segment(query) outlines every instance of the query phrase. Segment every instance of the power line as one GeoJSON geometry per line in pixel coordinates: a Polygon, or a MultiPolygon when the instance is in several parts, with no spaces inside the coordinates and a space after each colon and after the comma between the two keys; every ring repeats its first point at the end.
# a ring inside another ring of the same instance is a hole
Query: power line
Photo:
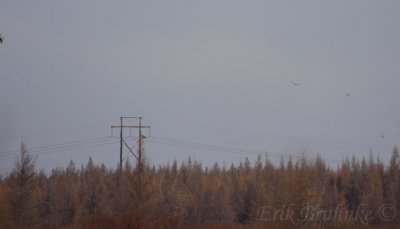
{"type": "Polygon", "coordinates": [[[106,121],[105,123],[103,122],[94,122],[91,124],[86,126],[82,126],[73,128],[63,128],[53,129],[51,130],[27,134],[22,135],[18,136],[12,136],[4,137],[0,138],[0,140],[4,140],[17,139],[22,137],[20,136],[27,137],[34,137],[41,136],[52,135],[61,133],[65,133],[77,131],[87,129],[98,127],[102,126],[105,127],[112,124],[116,123],[116,121],[106,121]]]}
{"type": "MultiPolygon", "coordinates": [[[[216,145],[207,144],[182,140],[169,138],[157,137],[150,137],[148,141],[157,144],[185,148],[218,152],[222,152],[239,154],[258,155],[264,152],[259,150],[250,149],[216,145]]],[[[55,153],[64,151],[80,149],[102,145],[117,143],[116,137],[113,139],[109,137],[95,138],[71,141],[63,143],[44,146],[40,146],[28,148],[28,151],[33,154],[38,155],[50,153],[55,153]]],[[[287,137],[249,132],[243,132],[239,133],[232,130],[201,126],[193,125],[178,124],[171,122],[167,122],[171,125],[187,126],[191,128],[200,128],[206,130],[223,134],[239,136],[246,136],[255,135],[282,138],[286,141],[293,140],[300,140],[304,141],[309,140],[318,142],[323,140],[297,138],[287,137]]],[[[12,150],[10,151],[0,152],[0,160],[18,157],[12,154],[20,151],[18,150],[12,150]]],[[[295,155],[286,154],[268,153],[269,155],[284,156],[288,156],[292,157],[295,155]]],[[[147,126],[140,126],[123,126],[121,127],[134,128],[150,128],[147,126]]],[[[153,122],[162,122],[151,119],[147,119],[153,122]]],[[[343,142],[329,141],[330,142],[343,144],[343,142]]],[[[121,126],[112,126],[116,128],[121,126]]],[[[131,139],[129,138],[121,138],[124,139],[131,139]]]]}
{"type": "MultiPolygon", "coordinates": [[[[265,151],[243,148],[232,147],[228,146],[212,145],[203,143],[199,143],[190,141],[175,139],[159,137],[151,136],[148,142],[156,144],[171,146],[182,148],[186,148],[199,150],[203,150],[217,152],[223,152],[228,153],[248,155],[257,156],[264,153],[268,155],[277,156],[282,157],[283,156],[295,158],[297,157],[301,157],[301,155],[297,155],[280,153],[270,153],[265,151]]],[[[340,162],[340,160],[326,159],[326,161],[335,162],[340,162]]]]}
{"type": "MultiPolygon", "coordinates": [[[[148,142],[163,145],[184,148],[199,150],[204,150],[208,151],[230,153],[246,155],[251,155],[255,156],[264,153],[268,155],[282,156],[293,157],[297,157],[300,155],[283,154],[264,152],[262,150],[258,150],[243,148],[234,147],[228,146],[214,145],[183,140],[170,138],[160,137],[153,136],[148,139],[148,142]]],[[[105,145],[110,144],[114,144],[119,142],[118,137],[105,137],[101,138],[96,138],[71,141],[63,143],[44,146],[31,147],[27,149],[33,156],[40,156],[38,155],[57,153],[67,151],[87,148],[105,145]]],[[[5,160],[14,158],[18,158],[19,155],[13,155],[9,153],[19,152],[19,150],[12,150],[14,151],[0,152],[0,160],[5,160]]],[[[334,162],[339,162],[339,160],[334,160],[324,160],[334,162]]],[[[133,137],[123,138],[126,139],[138,139],[133,137]]]]}
{"type": "Polygon", "coordinates": [[[210,127],[200,125],[188,124],[181,123],[168,121],[168,122],[151,119],[146,119],[147,121],[164,125],[170,125],[194,129],[201,129],[206,132],[212,133],[229,136],[250,137],[255,137],[253,136],[271,138],[277,141],[288,142],[297,142],[304,143],[308,142],[320,144],[346,145],[351,146],[361,147],[367,149],[375,148],[385,150],[391,150],[392,148],[388,146],[380,145],[368,145],[349,142],[332,140],[325,139],[305,138],[298,137],[269,134],[257,132],[247,131],[243,131],[239,132],[232,130],[220,128],[210,127]]]}
{"type": "Polygon", "coordinates": [[[239,153],[254,154],[258,154],[262,152],[260,151],[248,149],[231,147],[227,146],[212,145],[208,144],[200,143],[193,142],[169,138],[155,137],[154,136],[150,138],[149,142],[172,145],[180,146],[197,149],[204,149],[208,150],[208,149],[216,151],[227,152],[239,153]]]}
{"type": "MultiPolygon", "coordinates": [[[[56,153],[60,152],[80,149],[92,147],[109,144],[117,143],[118,141],[115,139],[107,137],[108,138],[95,138],[98,140],[91,139],[75,141],[71,145],[71,142],[54,145],[46,146],[42,146],[30,148],[27,149],[30,154],[34,155],[38,155],[52,153],[56,153]]],[[[0,156],[0,160],[14,158],[18,157],[18,155],[8,154],[1,154],[0,156]]],[[[19,152],[19,150],[15,150],[11,152],[19,152]]]]}
{"type": "MultiPolygon", "coordinates": [[[[60,146],[73,144],[80,143],[90,142],[93,141],[107,139],[103,137],[99,138],[97,138],[87,139],[71,141],[57,144],[42,146],[31,147],[27,150],[31,151],[43,149],[56,147],[56,148],[60,146]]],[[[21,151],[18,149],[16,150],[7,151],[3,152],[0,152],[0,156],[7,154],[18,152],[21,151]]]]}
{"type": "MultiPolygon", "coordinates": [[[[61,150],[51,151],[44,152],[38,153],[33,153],[32,156],[37,156],[41,155],[46,154],[60,153],[61,152],[74,150],[81,149],[89,148],[94,147],[101,146],[105,145],[118,143],[118,141],[113,141],[115,142],[110,142],[98,144],[94,144],[81,147],[71,148],[61,150]]],[[[6,160],[20,157],[17,154],[16,156],[12,156],[1,158],[0,159],[1,160],[6,160]]]]}
{"type": "MultiPolygon", "coordinates": [[[[89,143],[93,142],[102,141],[106,139],[110,139],[110,137],[101,137],[99,138],[86,139],[71,141],[51,145],[39,146],[33,147],[29,147],[28,149],[30,152],[35,151],[45,150],[53,148],[55,148],[72,145],[76,145],[89,143]]],[[[10,151],[0,152],[0,156],[12,153],[18,152],[20,151],[19,149],[15,149],[10,151]]]]}
{"type": "MultiPolygon", "coordinates": [[[[84,146],[67,148],[58,150],[47,151],[41,152],[31,153],[32,156],[37,156],[45,154],[59,153],[60,152],[69,151],[73,150],[89,148],[94,147],[111,144],[114,144],[118,142],[119,141],[115,141],[111,142],[106,142],[94,144],[84,146]]],[[[0,160],[5,160],[10,159],[17,158],[20,156],[18,155],[14,155],[16,156],[12,156],[4,157],[0,158],[0,160]]]]}

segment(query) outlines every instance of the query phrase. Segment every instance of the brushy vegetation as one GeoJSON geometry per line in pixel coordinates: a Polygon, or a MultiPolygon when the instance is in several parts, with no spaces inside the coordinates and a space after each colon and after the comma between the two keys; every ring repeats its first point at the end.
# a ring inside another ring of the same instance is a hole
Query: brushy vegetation
{"type": "Polygon", "coordinates": [[[176,162],[156,168],[148,166],[142,161],[143,169],[126,163],[123,169],[109,170],[103,165],[94,165],[90,158],[88,164],[77,169],[72,160],[66,168],[56,168],[49,174],[35,171],[34,162],[22,143],[20,158],[16,162],[14,171],[0,180],[0,228],[168,228],[365,228],[397,228],[400,224],[400,170],[398,149],[394,147],[390,164],[386,166],[380,161],[372,157],[359,161],[354,158],[343,161],[339,167],[330,169],[320,157],[309,159],[305,156],[295,161],[291,159],[276,166],[267,159],[259,159],[252,164],[248,159],[236,166],[220,167],[217,163],[211,168],[205,168],[199,163],[190,159],[180,164],[176,162]]]}

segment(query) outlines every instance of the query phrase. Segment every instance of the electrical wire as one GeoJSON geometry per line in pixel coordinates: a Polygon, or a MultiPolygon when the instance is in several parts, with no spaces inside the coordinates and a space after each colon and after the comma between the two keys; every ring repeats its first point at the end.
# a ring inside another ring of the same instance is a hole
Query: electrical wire
{"type": "MultiPolygon", "coordinates": [[[[266,153],[269,156],[275,156],[280,157],[284,156],[288,157],[297,158],[301,159],[302,155],[298,155],[279,153],[281,154],[275,153],[271,153],[260,150],[241,148],[226,146],[214,145],[199,143],[183,140],[167,138],[153,136],[148,139],[147,142],[163,145],[176,147],[183,148],[202,150],[217,152],[221,152],[237,154],[256,156],[266,153]]],[[[326,161],[332,162],[336,163],[341,161],[339,160],[327,159],[326,161]]]]}
{"type": "MultiPolygon", "coordinates": [[[[75,141],[58,144],[55,145],[43,146],[28,148],[27,151],[33,155],[39,155],[51,153],[56,153],[66,151],[81,149],[98,146],[109,144],[117,143],[120,141],[119,140],[108,137],[104,138],[98,138],[82,140],[75,141]]],[[[4,154],[4,152],[0,154],[0,160],[4,160],[18,157],[19,156],[14,153],[20,151],[18,150],[14,150],[12,151],[7,151],[8,154],[4,154]],[[13,152],[14,154],[9,154],[13,152]]]]}
{"type": "MultiPolygon", "coordinates": [[[[62,133],[72,132],[81,130],[93,128],[102,126],[107,125],[111,125],[119,122],[115,121],[107,121],[105,122],[94,122],[91,124],[84,126],[73,128],[62,128],[45,131],[27,134],[25,135],[21,135],[25,138],[26,137],[34,137],[41,136],[52,135],[62,133]]],[[[21,136],[7,136],[9,137],[4,137],[0,138],[0,140],[7,140],[21,138],[21,136]]]]}
{"type": "MultiPolygon", "coordinates": [[[[147,139],[147,142],[156,144],[190,149],[229,153],[238,154],[257,156],[265,153],[268,155],[283,157],[281,156],[294,157],[299,157],[299,155],[283,154],[269,153],[258,150],[226,146],[208,144],[176,139],[162,137],[152,136],[147,139]]],[[[117,137],[109,136],[111,137],[96,138],[79,140],[71,141],[63,143],[44,146],[40,146],[28,148],[27,151],[31,153],[33,157],[34,156],[40,156],[38,155],[57,153],[67,151],[82,149],[117,143],[121,140],[117,137]]],[[[14,155],[21,150],[11,150],[13,151],[0,152],[0,160],[5,160],[9,159],[18,158],[19,155],[14,155]]],[[[127,137],[126,140],[133,140],[138,138],[132,137],[127,137]]],[[[331,161],[340,162],[335,160],[327,160],[331,161]]]]}
{"type": "MultiPolygon", "coordinates": [[[[85,139],[81,140],[71,141],[63,143],[50,145],[44,146],[30,147],[29,150],[30,151],[45,149],[51,148],[55,147],[56,148],[61,146],[74,144],[79,143],[91,142],[94,141],[106,139],[103,137],[99,138],[85,139]]],[[[8,154],[12,154],[20,151],[19,148],[18,150],[14,150],[2,152],[0,152],[0,156],[6,155],[8,154]]]]}
{"type": "Polygon", "coordinates": [[[216,151],[224,152],[239,153],[253,154],[257,154],[261,153],[261,151],[239,148],[224,146],[206,144],[180,140],[167,138],[157,137],[153,136],[147,141],[152,143],[179,146],[196,149],[202,149],[216,151]]]}
{"type": "Polygon", "coordinates": [[[346,146],[344,145],[352,146],[361,147],[367,150],[373,148],[384,150],[391,150],[392,148],[387,146],[381,145],[369,145],[353,143],[349,142],[332,140],[322,139],[308,138],[304,138],[289,136],[283,136],[263,133],[247,131],[242,131],[238,132],[233,130],[203,126],[201,125],[187,124],[175,122],[168,122],[151,119],[146,118],[145,120],[152,123],[158,123],[164,125],[170,125],[200,130],[200,129],[206,132],[212,133],[229,136],[249,137],[253,137],[255,136],[260,137],[264,137],[273,139],[277,141],[286,142],[293,142],[306,143],[308,142],[322,144],[328,144],[339,145],[346,146]]]}

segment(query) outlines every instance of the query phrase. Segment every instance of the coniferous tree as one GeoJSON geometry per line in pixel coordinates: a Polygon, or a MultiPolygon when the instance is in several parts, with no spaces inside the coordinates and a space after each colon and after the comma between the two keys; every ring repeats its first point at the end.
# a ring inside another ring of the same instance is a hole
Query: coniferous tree
{"type": "Polygon", "coordinates": [[[21,143],[20,156],[15,163],[15,167],[10,177],[9,181],[9,185],[11,189],[10,198],[11,215],[12,215],[15,225],[20,228],[27,228],[31,226],[35,220],[36,216],[36,211],[35,188],[35,170],[34,161],[28,152],[26,147],[24,143],[21,143]]]}

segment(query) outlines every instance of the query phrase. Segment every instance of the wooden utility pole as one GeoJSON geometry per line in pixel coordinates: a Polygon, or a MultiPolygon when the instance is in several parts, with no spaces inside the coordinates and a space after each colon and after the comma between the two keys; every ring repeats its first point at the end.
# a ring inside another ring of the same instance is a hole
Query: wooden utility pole
{"type": "Polygon", "coordinates": [[[123,147],[124,143],[125,145],[128,149],[134,156],[138,162],[139,169],[139,173],[141,173],[142,161],[142,140],[143,142],[142,128],[152,128],[149,126],[142,126],[141,121],[142,117],[120,117],[120,126],[111,126],[111,128],[120,128],[120,161],[119,165],[121,170],[122,170],[122,157],[123,147]],[[138,128],[139,132],[139,134],[138,155],[137,156],[125,141],[124,142],[123,135],[123,128],[130,128],[130,129],[134,128],[138,128]],[[139,126],[129,125],[123,125],[123,119],[138,119],[139,121],[139,126]]]}
{"type": "Polygon", "coordinates": [[[140,179],[142,168],[142,133],[141,128],[142,130],[141,119],[142,119],[140,116],[139,121],[139,135],[138,152],[138,166],[137,170],[138,168],[139,179],[140,179]]]}
{"type": "Polygon", "coordinates": [[[123,117],[120,117],[120,124],[121,122],[120,127],[121,125],[120,132],[120,168],[122,172],[122,158],[123,146],[122,142],[123,144],[123,117]]]}

